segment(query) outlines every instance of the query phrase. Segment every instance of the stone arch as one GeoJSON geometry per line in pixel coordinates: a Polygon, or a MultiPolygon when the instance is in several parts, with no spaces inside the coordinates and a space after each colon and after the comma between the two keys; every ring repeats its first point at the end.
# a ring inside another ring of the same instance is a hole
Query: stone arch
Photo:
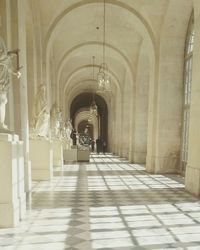
{"type": "MultiPolygon", "coordinates": [[[[113,5],[118,6],[126,10],[130,13],[134,15],[132,16],[137,19],[136,20],[141,26],[143,30],[143,35],[146,39],[150,47],[149,52],[151,55],[152,59],[152,63],[155,63],[156,53],[155,47],[156,49],[156,43],[152,28],[150,26],[143,16],[133,8],[125,4],[120,1],[108,0],[107,3],[113,5]]],[[[71,11],[72,11],[77,8],[79,8],[87,4],[91,4],[100,3],[103,1],[95,0],[86,0],[79,2],[72,5],[63,11],[60,15],[56,17],[50,26],[45,38],[44,45],[44,59],[46,63],[47,61],[46,68],[46,72],[45,74],[47,78],[47,83],[48,81],[48,73],[47,75],[48,69],[48,59],[49,55],[50,45],[54,30],[55,30],[57,25],[62,19],[66,15],[71,11]]]]}
{"type": "MultiPolygon", "coordinates": [[[[101,95],[96,95],[95,97],[95,101],[98,108],[99,120],[99,134],[102,139],[103,140],[107,142],[108,140],[108,111],[107,104],[103,97],[99,96],[101,95]]],[[[73,100],[70,107],[70,116],[72,119],[73,124],[74,122],[76,112],[82,108],[89,108],[90,104],[91,106],[92,98],[92,93],[88,92],[89,93],[82,93],[76,96],[73,100]]]]}
{"type": "MultiPolygon", "coordinates": [[[[69,78],[66,82],[63,93],[63,97],[62,97],[61,101],[63,104],[64,105],[66,93],[68,89],[70,90],[68,94],[69,96],[71,91],[72,93],[73,91],[73,90],[77,88],[79,84],[89,81],[93,81],[92,79],[88,79],[82,80],[78,82],[75,83],[77,84],[70,87],[68,84],[69,81],[70,83],[70,80],[74,78],[79,72],[79,71],[83,70],[87,67],[92,67],[92,65],[87,65],[82,67],[81,66],[78,70],[77,68],[74,72],[72,72],[69,78]]],[[[110,72],[111,76],[112,76],[113,82],[116,86],[117,90],[121,91],[119,80],[116,75],[112,72],[110,72]]],[[[95,65],[95,67],[98,67],[98,65],[95,65]]]]}
{"type": "MultiPolygon", "coordinates": [[[[143,16],[133,8],[122,2],[118,0],[107,0],[108,5],[109,4],[116,5],[124,9],[133,14],[140,22],[148,34],[152,45],[152,48],[154,51],[155,54],[155,50],[156,44],[155,39],[152,28],[150,26],[143,16]]],[[[60,15],[56,17],[50,26],[48,31],[47,32],[44,43],[44,48],[47,48],[48,50],[48,44],[51,37],[56,26],[63,17],[70,12],[75,9],[85,5],[88,4],[101,3],[104,1],[102,0],[83,0],[83,1],[76,3],[72,5],[63,11],[60,15]]]]}
{"type": "MultiPolygon", "coordinates": [[[[76,50],[82,48],[84,48],[84,46],[93,45],[100,45],[100,43],[99,42],[91,41],[91,42],[79,44],[79,45],[72,48],[70,50],[65,53],[60,61],[56,71],[58,72],[57,78],[57,82],[59,85],[59,87],[60,87],[60,80],[62,69],[63,68],[66,61],[66,58],[72,53],[76,50]]],[[[131,66],[131,63],[124,53],[122,52],[118,49],[109,44],[106,44],[106,48],[107,47],[113,50],[120,57],[127,67],[131,75],[133,81],[135,73],[135,69],[131,66]]],[[[59,99],[59,89],[58,87],[57,94],[57,99],[59,99]]],[[[86,67],[92,67],[93,65],[88,65],[83,66],[86,67]]],[[[95,67],[99,67],[98,65],[94,65],[95,66],[95,67]]],[[[71,76],[73,73],[72,71],[71,76]]],[[[113,74],[114,76],[114,71],[113,74]]],[[[115,77],[116,79],[116,76],[115,77]]]]}

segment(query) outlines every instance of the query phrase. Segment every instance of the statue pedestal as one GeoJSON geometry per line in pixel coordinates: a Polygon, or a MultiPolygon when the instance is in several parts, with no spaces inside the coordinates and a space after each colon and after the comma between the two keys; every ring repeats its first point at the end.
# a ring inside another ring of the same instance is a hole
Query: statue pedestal
{"type": "Polygon", "coordinates": [[[53,139],[52,141],[53,157],[53,166],[60,167],[62,168],[63,166],[63,149],[62,142],[58,139],[53,139]]]}
{"type": "Polygon", "coordinates": [[[90,151],[86,149],[87,150],[78,149],[77,146],[71,146],[73,147],[69,150],[65,150],[63,151],[64,153],[64,160],[65,162],[76,161],[82,162],[86,161],[84,162],[89,162],[90,151]]]}
{"type": "Polygon", "coordinates": [[[80,163],[82,161],[85,162],[89,162],[89,159],[90,153],[89,149],[84,150],[78,149],[77,155],[77,159],[80,163]]]}
{"type": "Polygon", "coordinates": [[[26,202],[24,190],[24,172],[23,149],[23,143],[18,140],[18,136],[9,134],[0,134],[0,153],[1,151],[0,158],[0,227],[15,227],[18,223],[20,219],[24,217],[26,208],[26,202]]]}
{"type": "Polygon", "coordinates": [[[52,149],[50,140],[44,138],[41,138],[37,139],[31,139],[30,142],[30,156],[32,171],[32,180],[51,180],[53,176],[53,151],[52,149]]]}
{"type": "Polygon", "coordinates": [[[64,162],[77,161],[77,153],[78,149],[77,148],[74,148],[70,149],[66,149],[68,150],[64,149],[63,154],[64,162]]]}

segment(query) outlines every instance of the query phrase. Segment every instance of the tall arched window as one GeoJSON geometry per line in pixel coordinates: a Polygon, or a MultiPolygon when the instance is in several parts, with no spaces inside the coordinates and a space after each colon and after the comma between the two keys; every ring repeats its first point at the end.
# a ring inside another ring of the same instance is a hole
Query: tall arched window
{"type": "Polygon", "coordinates": [[[188,145],[189,125],[190,105],[191,98],[191,94],[192,74],[192,63],[193,57],[194,37],[194,17],[192,13],[190,20],[187,33],[185,50],[184,69],[184,95],[183,116],[183,122],[182,139],[182,143],[181,158],[182,162],[181,166],[182,170],[182,174],[184,174],[187,163],[188,155],[188,145]]]}

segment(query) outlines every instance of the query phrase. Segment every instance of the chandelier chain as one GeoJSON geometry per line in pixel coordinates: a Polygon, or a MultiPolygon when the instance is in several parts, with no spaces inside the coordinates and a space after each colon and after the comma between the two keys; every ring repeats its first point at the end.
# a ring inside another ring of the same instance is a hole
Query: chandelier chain
{"type": "Polygon", "coordinates": [[[106,21],[106,11],[105,0],[104,1],[104,11],[103,18],[104,16],[103,25],[103,63],[105,66],[105,39],[106,31],[105,27],[106,21]]]}

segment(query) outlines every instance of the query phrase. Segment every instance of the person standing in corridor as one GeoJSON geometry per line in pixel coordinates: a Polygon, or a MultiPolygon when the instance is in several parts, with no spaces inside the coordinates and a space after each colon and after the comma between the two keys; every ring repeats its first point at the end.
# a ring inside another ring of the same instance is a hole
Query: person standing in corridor
{"type": "Polygon", "coordinates": [[[97,152],[99,155],[101,148],[101,140],[99,136],[96,141],[96,146],[97,152]]]}
{"type": "Polygon", "coordinates": [[[106,144],[107,146],[106,141],[103,141],[102,148],[103,154],[105,154],[106,150],[106,144]]]}

